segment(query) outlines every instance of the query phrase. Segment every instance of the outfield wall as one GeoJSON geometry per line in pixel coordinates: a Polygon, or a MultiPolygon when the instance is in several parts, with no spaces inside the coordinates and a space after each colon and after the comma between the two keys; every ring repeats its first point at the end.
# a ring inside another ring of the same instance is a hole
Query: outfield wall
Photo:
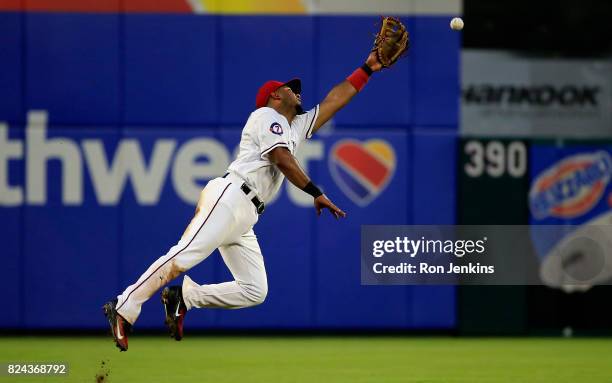
{"type": "MultiPolygon", "coordinates": [[[[305,106],[311,107],[365,59],[378,16],[214,16],[184,14],[0,12],[0,46],[4,56],[0,78],[0,238],[10,300],[0,316],[1,328],[105,328],[100,306],[132,281],[179,238],[192,215],[197,191],[210,179],[223,173],[234,155],[241,128],[253,107],[256,90],[265,80],[302,77],[305,106]]],[[[455,295],[453,287],[360,286],[359,235],[361,224],[455,223],[455,162],[459,81],[459,34],[449,32],[447,16],[406,16],[412,39],[412,51],[395,68],[376,75],[366,89],[299,153],[303,165],[339,206],[348,211],[349,219],[338,223],[328,216],[317,219],[304,194],[286,185],[255,227],[265,258],[270,290],[266,303],[256,308],[236,311],[209,310],[190,316],[189,328],[241,328],[290,329],[337,328],[364,329],[452,329],[455,325],[455,295]],[[384,165],[376,170],[377,185],[365,185],[360,175],[346,174],[347,159],[337,149],[356,144],[362,152],[382,156],[384,165]]],[[[231,278],[217,253],[188,273],[199,283],[224,281],[231,278]]],[[[162,309],[156,298],[144,308],[138,328],[160,327],[162,309]]]]}

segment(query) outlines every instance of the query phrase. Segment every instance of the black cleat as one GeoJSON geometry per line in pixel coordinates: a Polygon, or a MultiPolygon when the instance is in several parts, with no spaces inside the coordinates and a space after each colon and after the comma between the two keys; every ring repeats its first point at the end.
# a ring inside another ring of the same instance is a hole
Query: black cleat
{"type": "Polygon", "coordinates": [[[187,309],[182,296],[182,288],[179,286],[172,286],[170,287],[165,287],[162,292],[161,297],[165,312],[165,323],[170,332],[170,336],[179,342],[183,337],[183,324],[187,309]]]}
{"type": "Polygon", "coordinates": [[[104,314],[108,320],[110,325],[111,333],[113,337],[117,347],[122,351],[127,351],[128,347],[128,337],[127,333],[130,332],[132,327],[130,323],[125,320],[116,310],[117,299],[107,302],[103,307],[104,314]]]}

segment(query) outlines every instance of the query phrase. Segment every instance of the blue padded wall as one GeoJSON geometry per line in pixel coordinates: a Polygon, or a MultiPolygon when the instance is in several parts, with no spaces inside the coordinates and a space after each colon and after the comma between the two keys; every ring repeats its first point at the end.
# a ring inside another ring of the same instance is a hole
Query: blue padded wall
{"type": "Polygon", "coordinates": [[[119,16],[110,14],[99,15],[89,14],[58,14],[28,13],[25,18],[26,22],[25,55],[27,109],[44,109],[49,111],[51,124],[94,124],[98,125],[115,124],[120,122],[119,34],[119,16]]]}
{"type": "Polygon", "coordinates": [[[124,48],[125,120],[127,124],[151,125],[156,126],[160,124],[190,124],[213,123],[218,122],[218,101],[217,79],[221,72],[220,65],[214,54],[217,50],[217,19],[209,16],[195,17],[191,15],[134,14],[125,16],[125,35],[124,48]]]}
{"type": "Polygon", "coordinates": [[[242,125],[255,106],[255,97],[260,86],[268,80],[286,81],[295,77],[301,78],[303,93],[307,99],[314,93],[314,62],[313,53],[315,49],[312,37],[314,33],[314,20],[309,17],[236,16],[221,17],[218,58],[222,65],[222,71],[218,87],[220,100],[220,123],[227,125],[242,125]]]}
{"type": "MultiPolygon", "coordinates": [[[[43,205],[26,201],[16,206],[0,205],[2,252],[12,293],[21,303],[0,315],[0,328],[105,328],[100,306],[135,281],[148,266],[178,241],[194,212],[194,200],[181,195],[175,183],[177,152],[199,140],[209,140],[216,149],[199,157],[198,163],[215,165],[215,171],[197,180],[199,187],[224,172],[238,145],[242,126],[254,108],[256,91],[265,80],[302,78],[304,107],[311,108],[366,59],[378,16],[229,16],[158,14],[0,13],[0,51],[5,59],[0,79],[0,124],[8,128],[10,139],[22,142],[25,156],[28,151],[26,131],[42,128],[27,126],[27,113],[42,109],[48,114],[47,138],[77,149],[83,201],[71,206],[62,201],[64,172],[56,158],[46,162],[47,199],[43,205]],[[140,201],[132,178],[110,187],[93,178],[96,171],[111,176],[119,152],[129,146],[140,154],[146,173],[151,170],[155,149],[170,144],[168,159],[164,159],[158,185],[151,179],[144,189],[160,191],[154,200],[140,201]],[[101,200],[101,189],[116,187],[118,191],[115,201],[101,200]],[[77,307],[69,323],[60,308],[68,300],[77,307]],[[92,158],[91,146],[101,148],[103,157],[92,158]]],[[[379,329],[452,329],[456,325],[454,287],[360,286],[359,231],[362,224],[454,223],[459,34],[449,32],[444,17],[407,17],[413,48],[394,68],[375,74],[365,89],[334,118],[333,128],[315,136],[310,147],[309,174],[339,206],[348,212],[348,218],[337,222],[327,214],[317,219],[312,207],[299,204],[284,184],[277,200],[271,203],[255,228],[264,255],[269,281],[269,295],[263,305],[247,310],[202,310],[190,315],[189,328],[293,329],[342,328],[379,329]],[[349,142],[368,152],[373,139],[394,153],[386,159],[385,182],[369,191],[359,187],[359,179],[344,171],[335,150],[349,142]]],[[[232,279],[217,251],[187,274],[200,283],[215,283],[232,279]]],[[[26,189],[28,158],[7,161],[8,184],[26,189]]],[[[143,309],[138,328],[160,328],[162,309],[156,296],[143,309]]]]}
{"type": "Polygon", "coordinates": [[[8,121],[16,123],[24,121],[23,98],[24,94],[23,85],[23,51],[24,47],[23,40],[23,15],[18,13],[0,13],[0,57],[2,57],[2,69],[0,72],[0,88],[2,91],[0,94],[0,121],[8,121]]]}

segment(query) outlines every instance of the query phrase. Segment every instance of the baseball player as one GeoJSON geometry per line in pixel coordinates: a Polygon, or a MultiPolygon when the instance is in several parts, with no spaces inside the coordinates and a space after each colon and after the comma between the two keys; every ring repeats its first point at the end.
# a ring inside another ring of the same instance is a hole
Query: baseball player
{"type": "Polygon", "coordinates": [[[301,107],[301,82],[297,78],[287,82],[267,81],[256,94],[256,110],[251,113],[243,129],[237,158],[230,165],[225,175],[208,182],[201,193],[194,216],[178,243],[149,267],[134,284],[130,285],[115,299],[105,304],[104,309],[116,345],[122,352],[128,349],[128,334],[139,315],[142,305],[161,287],[207,258],[217,248],[235,280],[217,284],[197,284],[185,274],[182,285],[163,288],[162,299],[165,311],[165,322],[174,338],[181,341],[183,334],[183,323],[187,311],[193,308],[219,308],[234,309],[254,306],[263,303],[268,290],[264,261],[253,228],[258,219],[280,188],[284,178],[313,197],[313,203],[317,214],[326,209],[337,218],[347,216],[311,180],[296,161],[295,154],[302,142],[310,137],[365,86],[371,74],[383,68],[377,53],[372,51],[364,65],[357,69],[344,81],[334,87],[320,104],[304,113],[301,107]]]}

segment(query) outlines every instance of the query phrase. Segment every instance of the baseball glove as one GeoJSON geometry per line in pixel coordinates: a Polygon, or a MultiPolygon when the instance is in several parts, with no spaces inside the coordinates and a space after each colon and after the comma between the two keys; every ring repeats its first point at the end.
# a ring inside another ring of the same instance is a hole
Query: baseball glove
{"type": "Polygon", "coordinates": [[[409,48],[409,34],[404,24],[397,18],[386,16],[388,17],[382,17],[380,30],[376,36],[372,51],[376,52],[379,61],[384,69],[393,65],[409,48]]]}

